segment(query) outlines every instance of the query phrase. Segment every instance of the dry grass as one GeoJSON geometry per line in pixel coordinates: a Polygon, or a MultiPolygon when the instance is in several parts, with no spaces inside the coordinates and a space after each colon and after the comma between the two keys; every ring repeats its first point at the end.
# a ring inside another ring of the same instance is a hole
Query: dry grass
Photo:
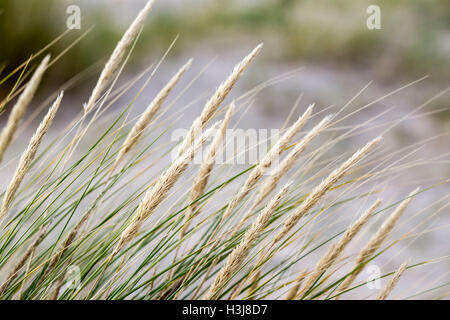
{"type": "Polygon", "coordinates": [[[402,202],[386,220],[376,233],[363,248],[356,257],[354,267],[356,270],[345,279],[339,287],[338,289],[341,293],[346,290],[362,270],[361,266],[367,258],[368,258],[376,251],[386,238],[392,230],[400,217],[404,212],[413,199],[413,196],[416,195],[419,190],[420,189],[416,189],[402,202]]]}
{"type": "Polygon", "coordinates": [[[251,62],[256,56],[262,48],[263,44],[260,44],[255,48],[235,66],[231,73],[225,81],[221,83],[214,93],[206,103],[200,116],[194,121],[180,147],[178,153],[180,155],[191,145],[201,130],[206,124],[216,113],[219,107],[225,99],[251,62]]]}
{"type": "Polygon", "coordinates": [[[191,59],[184,65],[180,69],[171,79],[166,85],[158,94],[147,108],[133,127],[127,137],[123,145],[116,158],[115,162],[110,170],[113,171],[117,167],[124,157],[142,138],[144,131],[158,111],[162,105],[164,101],[181,78],[184,73],[188,70],[192,63],[192,59],[191,59]]]}
{"type": "Polygon", "coordinates": [[[38,149],[39,145],[41,144],[42,140],[50,127],[62,100],[63,94],[62,91],[40,124],[30,141],[29,145],[20,158],[19,162],[12,179],[6,190],[2,203],[0,211],[0,221],[2,221],[7,212],[8,209],[15,194],[29,169],[38,149]]]}
{"type": "Polygon", "coordinates": [[[88,101],[84,106],[85,113],[89,113],[94,108],[95,104],[102,94],[114,73],[119,67],[125,56],[127,50],[131,45],[133,41],[142,27],[146,18],[151,10],[155,1],[156,0],[149,0],[143,9],[139,13],[137,17],[126,31],[121,39],[116,46],[100,75],[88,101]]]}
{"type": "Polygon", "coordinates": [[[217,123],[207,130],[198,138],[194,142],[183,154],[174,161],[164,174],[160,176],[153,187],[147,191],[137,209],[127,228],[123,232],[112,254],[113,257],[122,247],[134,237],[141,227],[144,221],[150,217],[155,210],[168,195],[168,193],[193,159],[198,150],[219,126],[219,123],[217,123]]]}
{"type": "Polygon", "coordinates": [[[342,253],[347,245],[366,223],[369,219],[374,213],[381,203],[381,200],[377,200],[371,207],[362,214],[360,218],[351,225],[345,232],[342,236],[339,241],[332,245],[328,251],[319,261],[311,273],[308,277],[303,290],[299,293],[301,294],[305,293],[316,281],[320,276],[323,273],[333,264],[342,253]]]}
{"type": "Polygon", "coordinates": [[[377,294],[376,300],[385,300],[391,292],[395,286],[406,269],[407,265],[407,262],[404,262],[396,271],[392,277],[382,290],[377,294]]]}
{"type": "Polygon", "coordinates": [[[275,160],[287,147],[296,134],[299,132],[306,122],[312,111],[314,105],[310,105],[302,116],[301,115],[298,119],[276,143],[250,173],[244,184],[236,195],[229,204],[223,216],[222,220],[227,218],[238,205],[256,185],[264,174],[269,170],[275,160]]]}
{"type": "Polygon", "coordinates": [[[17,128],[21,120],[25,114],[29,104],[33,98],[49,62],[51,56],[47,55],[42,61],[38,67],[16,103],[12,109],[6,125],[2,130],[0,137],[0,163],[2,160],[5,152],[10,143],[17,128]]]}
{"type": "Polygon", "coordinates": [[[340,179],[356,164],[373,148],[381,141],[381,137],[378,137],[368,143],[338,168],[333,171],[321,184],[314,188],[308,196],[300,206],[288,216],[281,231],[274,237],[273,243],[276,243],[286,236],[289,232],[306,213],[325,195],[336,182],[340,179]]]}
{"type": "Polygon", "coordinates": [[[196,177],[194,180],[192,189],[190,193],[188,202],[190,203],[186,217],[186,222],[182,228],[180,236],[183,237],[188,229],[190,224],[190,220],[192,219],[197,208],[195,201],[202,196],[205,190],[209,177],[214,165],[216,156],[222,143],[225,136],[226,130],[233,114],[235,107],[233,102],[232,104],[227,112],[218,132],[215,136],[209,148],[208,153],[206,157],[201,165],[199,169],[196,177]]]}

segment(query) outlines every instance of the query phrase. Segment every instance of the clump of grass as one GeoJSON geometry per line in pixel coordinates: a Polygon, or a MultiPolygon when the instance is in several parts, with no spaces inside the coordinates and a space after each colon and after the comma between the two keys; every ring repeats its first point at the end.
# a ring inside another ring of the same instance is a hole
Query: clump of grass
{"type": "MultiPolygon", "coordinates": [[[[379,125],[369,126],[371,122],[335,129],[344,133],[327,139],[336,124],[348,117],[326,116],[316,122],[312,104],[287,128],[260,161],[232,174],[228,165],[215,164],[215,157],[225,142],[225,132],[238,112],[252,103],[257,93],[269,84],[261,84],[235,100],[227,108],[220,109],[227,96],[261,49],[261,44],[241,61],[207,101],[202,112],[193,123],[181,144],[164,144],[161,139],[180,112],[176,111],[158,122],[154,121],[174,87],[187,72],[191,61],[182,66],[138,118],[130,118],[131,110],[140,93],[126,106],[110,114],[100,112],[82,132],[74,130],[93,108],[141,27],[154,1],[149,1],[122,39],[105,68],[83,112],[44,147],[38,150],[62,99],[60,94],[30,141],[10,182],[3,185],[0,239],[0,299],[177,299],[272,298],[299,299],[336,298],[359,289],[363,284],[351,286],[366,265],[409,235],[383,247],[403,213],[416,210],[407,205],[421,193],[416,190],[400,202],[365,246],[358,248],[354,265],[348,268],[349,256],[344,254],[349,245],[374,216],[383,214],[397,203],[387,204],[383,209],[379,199],[369,207],[364,202],[388,188],[377,187],[387,175],[396,174],[416,163],[401,163],[403,149],[381,156],[374,147],[382,143],[380,136],[370,141],[345,161],[326,153],[339,142],[359,133],[358,129],[379,129],[379,125]],[[330,220],[351,208],[368,208],[341,232],[334,231],[330,220]],[[65,281],[70,266],[78,266],[80,282],[73,286],[65,281]],[[199,168],[193,168],[192,160],[210,141],[206,156],[199,168]],[[306,259],[323,248],[327,249],[319,260],[311,262],[306,259]],[[168,166],[164,165],[168,154],[176,155],[168,166]],[[224,119],[210,126],[209,122],[223,115],[224,119]],[[302,132],[302,128],[311,124],[313,129],[302,132]],[[285,153],[279,164],[274,160],[285,153]],[[372,185],[368,192],[364,185],[372,185]]],[[[431,259],[402,265],[382,290],[378,292],[377,299],[386,299],[405,270],[426,265],[431,259]]],[[[44,60],[12,110],[30,96],[33,79],[42,73],[48,60],[44,60]]],[[[125,85],[103,99],[112,104],[132,86],[125,85]]],[[[21,117],[14,116],[14,131],[21,117]]],[[[135,83],[145,72],[130,83],[135,83]]]]}

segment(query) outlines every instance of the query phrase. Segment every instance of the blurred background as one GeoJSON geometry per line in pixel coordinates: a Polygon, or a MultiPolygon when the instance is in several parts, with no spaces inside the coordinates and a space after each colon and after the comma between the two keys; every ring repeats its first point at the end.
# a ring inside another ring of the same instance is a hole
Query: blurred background
{"type": "MultiPolygon", "coordinates": [[[[427,78],[379,101],[344,121],[341,125],[356,125],[391,108],[379,121],[386,123],[399,119],[426,103],[419,117],[399,123],[388,134],[383,143],[392,150],[450,131],[450,95],[448,89],[450,82],[450,4],[448,0],[399,0],[395,1],[337,0],[158,0],[155,5],[119,82],[124,84],[162,56],[177,35],[178,40],[137,103],[136,114],[142,111],[175,71],[191,56],[195,62],[189,73],[191,79],[208,65],[201,76],[177,104],[180,108],[200,97],[183,116],[179,125],[187,127],[200,112],[205,100],[228,74],[236,63],[261,41],[265,47],[233,91],[230,98],[239,96],[262,82],[298,69],[295,75],[263,90],[240,123],[241,127],[280,128],[300,95],[302,99],[295,113],[300,114],[309,103],[316,102],[316,113],[328,107],[335,113],[363,88],[370,83],[348,109],[349,113],[407,84],[423,77],[427,78]],[[370,30],[366,27],[367,7],[375,3],[381,7],[381,30],[370,30]]],[[[66,93],[65,104],[57,118],[64,124],[81,110],[104,64],[126,28],[146,1],[140,0],[0,0],[0,77],[4,76],[66,31],[67,7],[74,4],[81,8],[81,30],[71,30],[48,50],[54,58],[71,47],[48,71],[34,103],[37,107],[57,87],[79,75],[83,76],[66,93]]],[[[450,176],[449,154],[450,144],[448,136],[444,135],[427,143],[416,156],[427,159],[440,156],[444,160],[437,165],[428,165],[425,170],[406,170],[396,182],[399,186],[397,196],[407,193],[422,180],[429,184],[450,176]]],[[[445,228],[425,237],[419,246],[414,248],[435,257],[449,254],[448,233],[445,228]]],[[[369,131],[343,144],[342,150],[350,150],[378,134],[380,130],[369,131]]],[[[450,193],[450,189],[447,184],[435,190],[423,204],[432,202],[450,193]]],[[[17,74],[0,87],[0,99],[6,97],[17,79],[17,74]]],[[[435,271],[448,279],[448,263],[444,263],[428,271],[431,276],[435,271]]],[[[118,107],[131,101],[139,88],[134,88],[117,102],[118,107]]],[[[437,224],[448,224],[450,217],[448,211],[441,214],[437,224]]],[[[31,131],[19,138],[16,151],[24,144],[31,131]]],[[[4,123],[7,112],[0,117],[0,126],[4,123]]],[[[389,268],[402,261],[400,256],[389,268]]]]}
{"type": "MultiPolygon", "coordinates": [[[[275,67],[279,73],[290,68],[305,67],[304,78],[309,78],[308,83],[297,87],[294,93],[288,92],[286,100],[302,91],[315,101],[327,104],[340,96],[347,98],[346,85],[351,93],[358,88],[355,84],[369,80],[375,80],[376,85],[393,87],[397,83],[404,83],[430,74],[426,83],[415,91],[439,89],[448,85],[450,74],[450,4],[445,0],[352,1],[348,0],[327,1],[323,0],[308,1],[300,0],[188,0],[165,0],[157,1],[130,62],[131,66],[137,68],[161,56],[176,35],[181,35],[168,58],[168,63],[179,58],[194,56],[199,64],[205,65],[213,56],[218,58],[213,67],[219,81],[228,71],[226,61],[233,62],[258,42],[265,42],[263,55],[255,62],[260,66],[253,68],[253,76],[266,77],[271,67],[275,67]],[[378,4],[381,9],[382,30],[369,30],[366,26],[366,8],[371,4],[378,4]],[[342,77],[346,81],[338,81],[337,77],[342,77]]],[[[73,3],[80,7],[82,16],[81,30],[74,30],[50,49],[56,54],[65,49],[84,32],[94,25],[93,30],[70,49],[51,71],[47,82],[67,80],[96,63],[104,62],[125,29],[145,2],[144,0],[0,0],[0,63],[5,66],[4,74],[18,66],[66,30],[66,8],[73,3]]],[[[268,111],[279,108],[282,103],[264,100],[268,111]]],[[[84,86],[90,86],[90,82],[84,82],[84,86]]],[[[95,82],[95,73],[91,80],[95,82]]]]}

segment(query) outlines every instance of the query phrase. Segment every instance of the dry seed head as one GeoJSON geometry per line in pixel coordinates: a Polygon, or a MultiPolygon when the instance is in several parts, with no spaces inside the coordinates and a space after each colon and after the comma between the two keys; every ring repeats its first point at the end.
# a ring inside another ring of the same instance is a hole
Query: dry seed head
{"type": "Polygon", "coordinates": [[[304,290],[307,290],[318,278],[322,272],[326,271],[332,264],[340,255],[348,244],[360,230],[374,213],[381,203],[379,198],[371,207],[362,214],[360,218],[351,225],[342,236],[337,243],[333,244],[329,250],[319,261],[314,270],[310,275],[304,287],[304,290]]]}
{"type": "Polygon", "coordinates": [[[63,92],[61,92],[55,101],[45,117],[41,122],[35,133],[31,139],[27,149],[22,155],[13,177],[5,193],[0,211],[0,219],[2,219],[6,213],[9,206],[14,196],[30,166],[33,160],[39,146],[44,136],[48,130],[59,107],[61,100],[63,96],[63,92]]]}
{"type": "Polygon", "coordinates": [[[312,111],[314,106],[312,103],[304,113],[286,132],[269,151],[255,168],[251,170],[247,179],[238,193],[230,202],[222,218],[222,220],[226,219],[251,190],[252,190],[263,175],[270,167],[275,159],[283,152],[295,135],[295,134],[299,132],[306,122],[312,111]]]}
{"type": "Polygon", "coordinates": [[[413,191],[413,192],[409,194],[408,198],[403,201],[388,218],[382,225],[363,250],[361,251],[356,260],[357,264],[361,263],[369,256],[375,252],[386,238],[390,232],[394,227],[400,216],[404,213],[406,209],[413,199],[413,196],[419,191],[419,187],[413,191]]]}
{"type": "Polygon", "coordinates": [[[189,132],[179,148],[178,155],[182,154],[192,143],[195,139],[200,129],[205,126],[208,121],[213,117],[220,105],[224,100],[250,63],[262,48],[263,44],[261,43],[249,54],[240,62],[236,65],[227,79],[218,87],[213,95],[206,103],[201,114],[190,128],[189,132]]]}
{"type": "Polygon", "coordinates": [[[288,145],[294,137],[301,129],[305,124],[311,114],[315,104],[311,104],[304,113],[304,114],[300,116],[297,120],[277,142],[271,149],[263,159],[258,167],[261,170],[268,169],[272,164],[275,158],[279,156],[288,146],[288,145]]]}
{"type": "Polygon", "coordinates": [[[132,43],[144,23],[144,21],[150,12],[155,0],[149,0],[143,9],[141,10],[136,18],[126,31],[116,46],[113,52],[102,71],[94,89],[88,101],[84,106],[85,113],[90,112],[101,95],[103,91],[108,84],[111,77],[117,69],[125,56],[126,51],[132,43]]]}
{"type": "Polygon", "coordinates": [[[258,288],[259,278],[260,280],[261,274],[261,270],[257,270],[253,276],[251,280],[251,286],[249,286],[248,291],[249,294],[251,294],[254,290],[258,288]]]}
{"type": "Polygon", "coordinates": [[[0,163],[2,160],[5,152],[10,143],[17,128],[19,123],[23,117],[38,87],[50,59],[50,55],[47,55],[42,61],[36,70],[22,93],[13,107],[7,122],[0,135],[0,163]]]}
{"type": "Polygon", "coordinates": [[[410,193],[407,199],[403,200],[400,204],[394,211],[386,220],[378,230],[376,234],[372,237],[359,253],[355,261],[354,268],[353,266],[354,271],[344,280],[338,288],[338,292],[342,292],[346,290],[351,284],[357,276],[362,270],[361,264],[377,250],[393,228],[395,224],[400,217],[404,212],[412,200],[414,195],[420,190],[418,188],[411,193],[410,193]]]}
{"type": "Polygon", "coordinates": [[[38,234],[35,240],[28,249],[27,249],[25,253],[19,261],[15,266],[8,276],[7,280],[0,286],[0,296],[1,296],[13,281],[18,277],[20,269],[23,267],[28,260],[34,253],[36,249],[41,242],[44,238],[45,237],[48,226],[48,225],[44,226],[41,226],[39,230],[38,234]]]}
{"type": "Polygon", "coordinates": [[[332,114],[326,117],[317,125],[303,138],[297,143],[292,151],[286,157],[273,171],[270,175],[263,183],[258,192],[251,209],[246,214],[240,222],[235,228],[236,232],[241,229],[243,225],[247,222],[251,214],[257,207],[276,187],[278,183],[281,179],[291,168],[300,155],[305,149],[308,143],[324,128],[325,128],[332,118],[332,114]]]}
{"type": "Polygon", "coordinates": [[[263,45],[262,43],[253,49],[251,53],[246,56],[241,62],[236,65],[230,75],[218,88],[215,92],[213,96],[209,99],[204,108],[200,116],[203,126],[211,119],[217,110],[220,105],[231,90],[235,84],[239,79],[244,71],[250,63],[259,52],[263,45]]]}
{"type": "Polygon", "coordinates": [[[325,180],[311,191],[307,198],[303,201],[299,207],[290,214],[286,220],[282,229],[274,239],[274,243],[280,241],[297,223],[329,190],[336,182],[340,179],[372,149],[378,144],[381,139],[381,136],[371,141],[358,151],[338,168],[333,171],[325,180]]]}
{"type": "Polygon", "coordinates": [[[228,258],[226,264],[219,272],[215,279],[213,284],[208,292],[205,296],[206,299],[210,299],[214,298],[221,288],[230,278],[239,267],[253,244],[257,240],[275,211],[278,207],[282,199],[287,193],[289,189],[289,185],[286,185],[270,200],[268,204],[255,221],[246,232],[242,241],[232,252],[228,258]]]}
{"type": "MultiPolygon", "coordinates": [[[[98,194],[96,198],[86,212],[82,216],[62,243],[62,245],[56,253],[52,257],[48,263],[47,267],[42,275],[39,280],[38,285],[40,285],[46,278],[48,274],[53,271],[54,268],[58,262],[63,256],[66,252],[70,245],[73,243],[81,228],[95,211],[101,198],[105,195],[107,189],[105,189],[98,194]]],[[[59,291],[60,290],[54,290],[59,291]]]]}
{"type": "Polygon", "coordinates": [[[131,130],[122,146],[122,147],[116,158],[114,165],[112,167],[111,171],[113,171],[117,166],[123,158],[142,138],[145,130],[153,118],[160,108],[164,101],[181,78],[184,73],[188,70],[192,63],[192,58],[186,64],[182,66],[178,72],[174,75],[166,85],[158,94],[152,101],[141,116],[138,121],[135,125],[131,130]]]}
{"type": "MultiPolygon", "coordinates": [[[[233,101],[230,107],[225,116],[218,133],[214,137],[205,160],[201,165],[196,177],[194,180],[193,185],[191,192],[189,196],[189,203],[192,203],[202,195],[208,182],[209,176],[214,165],[215,158],[218,151],[223,141],[227,128],[235,107],[233,101]]],[[[188,207],[187,220],[181,231],[181,236],[185,236],[184,235],[188,227],[189,227],[190,221],[195,211],[197,206],[196,204],[192,204],[192,205],[188,207]]]]}
{"type": "Polygon", "coordinates": [[[258,193],[255,199],[253,207],[255,208],[258,205],[273,191],[282,177],[291,169],[295,162],[313,139],[316,136],[328,125],[331,120],[333,116],[331,115],[326,117],[318,124],[303,138],[296,144],[294,148],[278,166],[274,170],[271,174],[266,180],[263,184],[258,193]]]}
{"type": "Polygon", "coordinates": [[[178,156],[181,156],[192,144],[192,143],[201,131],[202,127],[202,123],[200,117],[197,117],[192,124],[185,138],[184,138],[178,151],[178,156]]]}
{"type": "Polygon", "coordinates": [[[186,152],[175,160],[165,172],[159,177],[154,186],[147,191],[138,207],[134,216],[129,225],[122,233],[118,243],[115,248],[112,255],[113,256],[129,241],[133,238],[139,230],[142,224],[155,210],[168,195],[170,190],[187,167],[194,157],[197,151],[219,126],[220,122],[217,122],[202,134],[186,152]]]}
{"type": "Polygon", "coordinates": [[[402,275],[406,269],[407,265],[407,261],[405,261],[398,269],[393,276],[389,281],[385,287],[380,291],[376,298],[376,300],[385,300],[391,292],[397,283],[398,283],[399,279],[402,275]]]}

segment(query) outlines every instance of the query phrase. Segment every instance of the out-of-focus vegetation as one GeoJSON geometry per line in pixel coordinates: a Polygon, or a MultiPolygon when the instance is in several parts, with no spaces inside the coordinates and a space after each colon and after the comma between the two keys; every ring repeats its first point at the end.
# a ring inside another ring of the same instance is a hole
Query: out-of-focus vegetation
{"type": "MultiPolygon", "coordinates": [[[[370,68],[381,80],[410,76],[420,76],[428,73],[438,78],[450,78],[450,11],[448,0],[406,0],[388,1],[316,0],[312,1],[290,0],[245,1],[236,0],[206,1],[181,2],[182,10],[155,10],[149,18],[140,41],[148,45],[140,45],[135,49],[138,56],[147,56],[149,43],[154,48],[167,45],[179,32],[181,36],[174,52],[212,41],[216,44],[231,45],[241,38],[245,42],[249,37],[261,39],[268,44],[265,49],[265,56],[274,56],[285,61],[323,62],[358,68],[370,68]],[[366,25],[366,7],[371,4],[378,4],[382,11],[382,30],[367,30],[366,25]],[[232,35],[234,42],[226,41],[228,35],[232,35]]],[[[54,0],[0,0],[0,33],[1,37],[0,63],[7,63],[6,71],[24,61],[60,34],[65,31],[66,6],[73,3],[54,0]]],[[[110,15],[116,1],[103,1],[104,6],[79,2],[83,15],[83,29],[72,33],[54,46],[52,50],[59,53],[91,26],[95,25],[93,31],[72,49],[52,72],[65,80],[103,57],[108,50],[112,49],[123,30],[110,15]]],[[[137,0],[128,7],[134,13],[141,5],[137,0]]],[[[157,2],[157,7],[170,6],[170,2],[157,2]]]]}

